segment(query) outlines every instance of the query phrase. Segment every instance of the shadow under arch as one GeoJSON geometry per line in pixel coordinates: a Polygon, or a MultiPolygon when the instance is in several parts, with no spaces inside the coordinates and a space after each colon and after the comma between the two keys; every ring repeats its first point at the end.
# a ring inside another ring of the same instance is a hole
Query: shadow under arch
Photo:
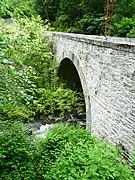
{"type": "Polygon", "coordinates": [[[84,75],[80,66],[79,60],[75,57],[73,53],[69,53],[68,51],[68,55],[67,57],[65,52],[63,52],[61,60],[59,62],[60,65],[59,66],[58,74],[61,79],[62,79],[67,83],[68,87],[72,89],[73,90],[79,90],[83,92],[85,102],[86,120],[86,128],[89,130],[91,130],[91,108],[90,99],[89,95],[87,95],[88,93],[86,81],[84,75]]]}
{"type": "Polygon", "coordinates": [[[60,64],[59,70],[58,71],[58,75],[61,80],[65,82],[68,87],[73,90],[80,91],[82,91],[83,93],[81,81],[78,73],[76,68],[71,60],[67,58],[66,58],[62,60],[60,64]]]}

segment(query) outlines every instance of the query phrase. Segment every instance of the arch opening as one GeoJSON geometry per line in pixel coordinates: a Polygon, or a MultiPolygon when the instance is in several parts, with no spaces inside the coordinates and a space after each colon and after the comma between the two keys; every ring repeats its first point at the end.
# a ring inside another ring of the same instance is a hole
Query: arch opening
{"type": "Polygon", "coordinates": [[[70,88],[72,90],[76,92],[78,101],[78,104],[82,106],[83,111],[81,112],[76,113],[76,110],[75,113],[71,115],[72,117],[72,121],[70,122],[74,122],[84,127],[86,127],[86,108],[84,96],[83,90],[80,78],[76,68],[72,61],[68,58],[66,58],[62,60],[59,67],[58,74],[60,81],[61,82],[65,84],[66,88],[70,88]]]}

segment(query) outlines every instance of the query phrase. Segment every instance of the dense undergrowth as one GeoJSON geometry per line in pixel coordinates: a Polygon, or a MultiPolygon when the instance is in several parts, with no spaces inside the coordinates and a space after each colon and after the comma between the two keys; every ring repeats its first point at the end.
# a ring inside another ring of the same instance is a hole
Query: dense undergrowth
{"type": "Polygon", "coordinates": [[[35,15],[35,11],[33,5],[33,0],[1,0],[0,3],[0,16],[8,18],[9,17],[25,16],[29,16],[30,18],[34,13],[35,15]]]}
{"type": "Polygon", "coordinates": [[[12,120],[21,120],[25,122],[27,121],[34,120],[38,115],[39,119],[42,115],[42,119],[49,118],[51,119],[53,116],[57,116],[64,117],[65,114],[70,113],[77,113],[83,111],[83,105],[79,102],[77,97],[77,93],[63,87],[65,86],[58,83],[57,68],[57,64],[53,56],[52,49],[52,45],[53,39],[49,36],[47,36],[47,30],[49,29],[49,25],[41,20],[40,17],[33,17],[29,18],[25,17],[26,18],[20,18],[16,20],[11,24],[6,24],[1,18],[0,23],[0,88],[0,119],[3,120],[9,119],[12,120]]]}
{"type": "Polygon", "coordinates": [[[0,149],[0,179],[3,180],[45,180],[43,179],[50,180],[96,180],[100,179],[105,180],[134,180],[135,177],[132,170],[126,163],[122,158],[118,149],[114,146],[103,142],[90,135],[90,133],[79,127],[68,125],[58,125],[50,130],[46,138],[35,140],[33,136],[28,135],[28,134],[20,123],[15,122],[11,124],[9,123],[1,123],[1,128],[3,132],[0,135],[0,140],[1,144],[0,149]]]}

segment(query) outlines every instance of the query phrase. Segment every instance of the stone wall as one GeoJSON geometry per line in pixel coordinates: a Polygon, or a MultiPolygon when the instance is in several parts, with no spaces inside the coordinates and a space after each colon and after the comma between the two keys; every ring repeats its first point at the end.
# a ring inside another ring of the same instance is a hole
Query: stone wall
{"type": "MultiPolygon", "coordinates": [[[[87,127],[94,135],[103,137],[107,138],[111,142],[123,145],[126,151],[131,152],[133,147],[133,142],[135,142],[135,39],[113,38],[106,39],[103,37],[83,35],[63,33],[54,33],[54,51],[56,55],[59,64],[64,58],[69,58],[74,64],[77,70],[80,77],[84,93],[86,106],[86,113],[87,127]]],[[[70,68],[69,71],[70,74],[70,68]]]]}

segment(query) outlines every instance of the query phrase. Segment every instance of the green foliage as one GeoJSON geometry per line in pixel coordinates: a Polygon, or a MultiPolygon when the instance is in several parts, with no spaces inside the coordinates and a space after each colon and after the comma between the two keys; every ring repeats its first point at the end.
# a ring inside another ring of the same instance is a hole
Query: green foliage
{"type": "Polygon", "coordinates": [[[0,150],[0,179],[3,180],[36,180],[35,166],[34,159],[34,153],[36,149],[33,139],[26,132],[20,123],[16,122],[12,124],[13,123],[4,123],[0,122],[0,143],[1,141],[0,150]]]}
{"type": "Polygon", "coordinates": [[[22,0],[1,0],[0,3],[0,16],[4,17],[8,17],[15,16],[13,17],[24,16],[30,16],[35,13],[34,10],[33,6],[32,5],[32,0],[24,0],[26,1],[22,0]]]}
{"type": "Polygon", "coordinates": [[[38,172],[41,179],[53,180],[68,179],[75,179],[79,180],[86,179],[86,180],[91,179],[95,180],[102,179],[111,180],[115,179],[120,180],[133,180],[134,178],[131,169],[126,165],[115,146],[113,146],[98,140],[94,137],[90,135],[90,133],[78,127],[71,126],[67,125],[59,125],[52,129],[51,129],[46,139],[39,140],[38,160],[39,160],[38,172]]]}
{"type": "Polygon", "coordinates": [[[116,0],[115,3],[115,8],[116,14],[117,16],[122,18],[125,17],[132,18],[135,14],[135,1],[133,0],[116,0]]]}
{"type": "Polygon", "coordinates": [[[79,180],[86,179],[86,180],[91,179],[95,180],[102,179],[106,179],[111,180],[115,179],[120,180],[134,180],[134,175],[132,170],[128,167],[118,151],[115,146],[105,143],[100,140],[98,140],[83,129],[69,125],[58,125],[49,130],[49,132],[45,138],[37,139],[37,140],[32,136],[28,135],[28,131],[27,133],[21,123],[17,122],[12,123],[6,122],[0,122],[0,140],[1,144],[0,149],[0,180],[41,180],[45,179],[48,180],[75,179],[79,180]]]}
{"type": "Polygon", "coordinates": [[[135,20],[134,22],[134,26],[130,31],[127,36],[131,38],[135,38],[135,20]]]}
{"type": "Polygon", "coordinates": [[[11,121],[11,122],[15,120],[17,121],[26,122],[33,121],[33,117],[35,117],[36,113],[37,112],[31,111],[27,108],[25,106],[21,107],[18,107],[14,106],[16,107],[8,106],[2,106],[2,109],[0,111],[0,120],[3,121],[11,121]]]}
{"type": "Polygon", "coordinates": [[[113,17],[112,31],[111,35],[115,36],[126,37],[135,37],[134,33],[135,21],[135,1],[133,0],[116,0],[115,3],[115,9],[113,17]]]}
{"type": "MultiPolygon", "coordinates": [[[[13,106],[22,105],[25,103],[29,103],[34,97],[34,91],[35,85],[32,79],[33,76],[34,78],[35,72],[33,68],[29,66],[30,67],[22,66],[24,67],[19,66],[19,64],[23,65],[22,59],[20,62],[18,58],[22,54],[16,54],[19,52],[16,52],[18,45],[17,47],[16,37],[13,33],[14,29],[17,29],[16,24],[13,25],[15,26],[12,30],[12,26],[10,26],[6,25],[1,19],[1,27],[0,31],[1,39],[0,47],[1,51],[0,62],[0,72],[1,70],[0,77],[0,83],[1,87],[0,92],[1,96],[0,103],[0,107],[4,106],[8,104],[13,106]],[[6,61],[9,63],[4,63],[2,62],[6,61]],[[9,64],[12,63],[11,65],[9,64]]],[[[19,43],[19,39],[18,37],[18,41],[19,43]]]]}
{"type": "Polygon", "coordinates": [[[96,15],[98,16],[96,17],[92,15],[84,15],[84,17],[78,21],[78,22],[80,29],[87,34],[97,34],[102,35],[103,33],[104,19],[103,14],[98,14],[100,15],[96,15]]]}
{"type": "MultiPolygon", "coordinates": [[[[3,113],[9,115],[7,119],[12,119],[11,112],[13,113],[13,118],[16,113],[16,118],[24,115],[23,119],[28,119],[25,115],[29,113],[34,115],[34,113],[29,111],[26,107],[31,103],[34,103],[37,99],[36,95],[38,91],[38,86],[45,87],[44,80],[45,76],[50,76],[52,70],[54,72],[54,66],[48,66],[49,62],[52,57],[51,48],[51,44],[49,47],[49,41],[43,39],[45,38],[43,35],[48,27],[47,26],[43,27],[41,19],[39,17],[35,18],[30,19],[21,19],[17,22],[10,25],[5,24],[3,20],[0,20],[0,36],[1,34],[0,43],[0,47],[1,51],[0,58],[0,96],[0,108],[3,113]],[[35,67],[40,67],[41,67],[43,61],[43,71],[39,71],[42,70],[35,67]],[[3,61],[12,62],[12,64],[4,64],[3,61]],[[37,61],[39,64],[35,65],[37,61]],[[28,64],[29,60],[31,64],[28,64]],[[46,67],[46,72],[44,71],[46,67]],[[43,72],[44,76],[42,77],[43,72]],[[50,73],[49,75],[46,73],[50,73]]],[[[55,78],[52,72],[53,81],[54,83],[55,78]]]]}
{"type": "Polygon", "coordinates": [[[40,14],[43,19],[46,19],[50,21],[55,21],[57,14],[57,12],[59,8],[59,0],[50,0],[52,1],[48,0],[33,0],[33,3],[36,10],[38,14],[40,14]]]}
{"type": "Polygon", "coordinates": [[[48,116],[52,117],[55,116],[63,116],[67,113],[78,112],[83,112],[84,103],[80,103],[78,99],[78,95],[70,89],[59,88],[58,83],[57,69],[57,65],[53,57],[52,50],[52,39],[46,33],[50,26],[46,23],[43,27],[43,22],[38,15],[38,17],[26,18],[22,18],[10,25],[5,24],[2,20],[0,21],[1,27],[0,32],[1,38],[0,49],[1,47],[0,62],[0,72],[1,70],[0,78],[0,95],[1,93],[0,102],[0,109],[4,119],[15,120],[13,119],[21,120],[25,122],[35,118],[37,113],[44,118],[48,116]],[[5,60],[13,64],[2,64],[5,60]]]}
{"type": "Polygon", "coordinates": [[[49,116],[49,118],[53,117],[54,116],[59,116],[63,118],[64,118],[65,115],[70,113],[72,114],[76,114],[84,111],[84,105],[82,101],[81,103],[81,96],[77,95],[77,93],[69,89],[64,89],[60,87],[59,88],[55,90],[47,89],[40,89],[38,96],[40,97],[33,105],[31,104],[29,108],[31,109],[35,109],[35,111],[39,113],[44,117],[49,116]]]}
{"type": "MultiPolygon", "coordinates": [[[[51,24],[55,27],[57,31],[62,31],[78,33],[103,35],[104,33],[105,19],[104,15],[105,7],[105,1],[101,0],[95,1],[97,0],[76,0],[78,1],[70,0],[56,0],[58,1],[51,0],[53,1],[47,0],[34,0],[35,7],[37,11],[41,16],[44,19],[48,19],[51,24]]],[[[135,5],[135,1],[133,0],[116,0],[115,3],[114,15],[113,17],[112,34],[110,34],[114,36],[131,37],[135,37],[134,32],[134,25],[135,5]]]]}
{"type": "Polygon", "coordinates": [[[103,25],[103,18],[104,8],[105,2],[101,0],[97,1],[93,0],[87,1],[89,0],[79,0],[75,1],[71,0],[63,0],[51,1],[47,0],[45,1],[35,0],[35,6],[38,12],[44,20],[46,18],[50,21],[52,25],[54,25],[57,30],[63,30],[69,32],[81,33],[92,34],[100,34],[102,33],[103,25]]]}
{"type": "Polygon", "coordinates": [[[112,34],[116,35],[114,36],[127,37],[134,37],[135,20],[135,19],[131,18],[122,18],[120,22],[118,23],[114,23],[113,27],[112,28],[112,34]]]}
{"type": "MultiPolygon", "coordinates": [[[[31,16],[35,14],[40,14],[43,19],[47,19],[58,31],[62,31],[78,33],[93,34],[102,35],[104,30],[104,25],[105,21],[104,19],[105,1],[101,0],[95,1],[97,0],[79,0],[75,1],[71,0],[34,0],[25,0],[27,1],[19,0],[1,0],[0,5],[0,16],[5,17],[12,17],[16,18],[21,17],[31,16]]],[[[112,35],[125,37],[126,36],[130,37],[134,37],[134,29],[130,32],[132,24],[129,19],[127,23],[126,18],[130,19],[131,18],[134,22],[135,8],[135,0],[115,0],[115,9],[113,19],[113,31],[112,35]]]]}

